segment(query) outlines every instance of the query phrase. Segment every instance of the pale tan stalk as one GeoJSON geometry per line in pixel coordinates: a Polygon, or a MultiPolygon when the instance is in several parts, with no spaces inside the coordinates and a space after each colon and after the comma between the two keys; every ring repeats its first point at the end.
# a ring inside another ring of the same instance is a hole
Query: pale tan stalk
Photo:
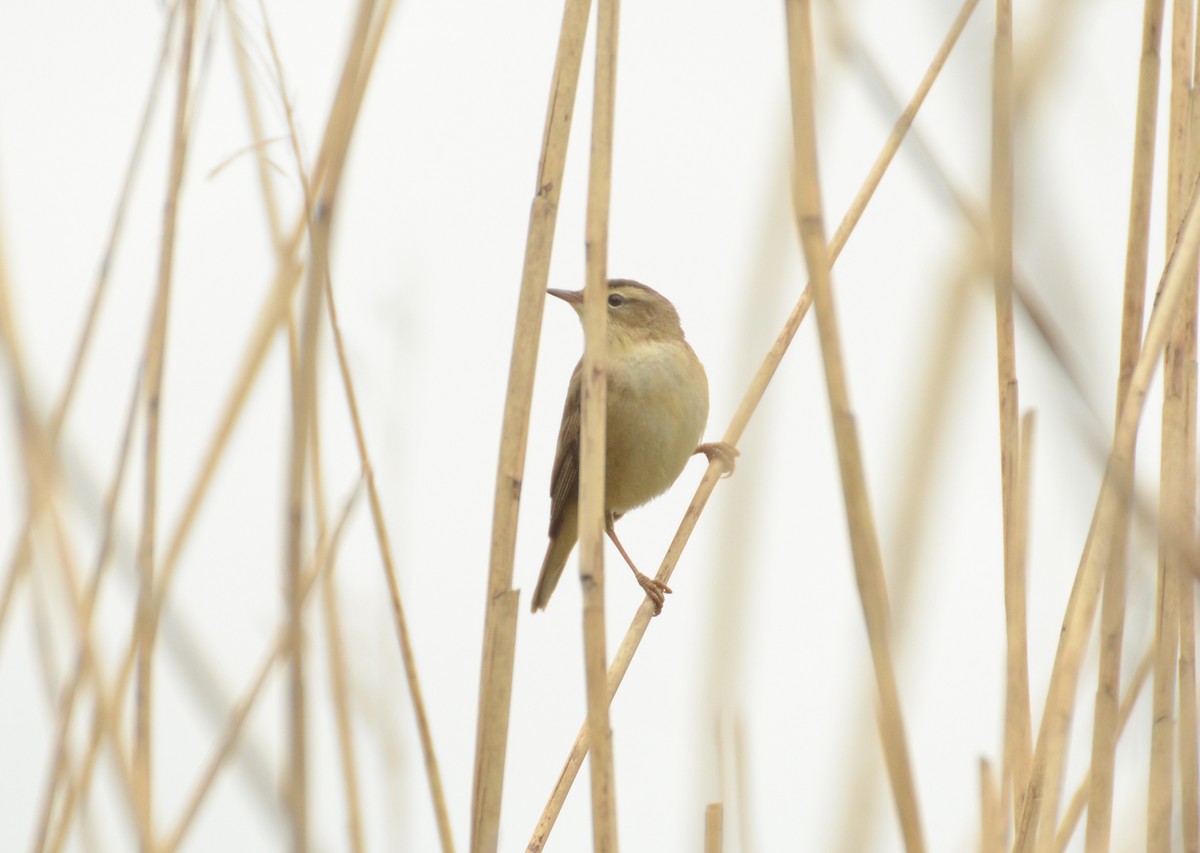
{"type": "Polygon", "coordinates": [[[518,594],[512,587],[518,510],[525,463],[533,384],[543,310],[570,129],[591,0],[565,0],[557,53],[545,123],[535,193],[530,212],[504,412],[495,491],[479,693],[471,818],[471,853],[494,853],[497,849],[515,653],[518,594]]]}
{"type": "MultiPolygon", "coordinates": [[[[831,263],[837,259],[862,215],[965,25],[978,0],[966,0],[960,12],[904,112],[899,118],[830,241],[829,254],[831,263]]],[[[802,293],[761,363],[723,436],[723,443],[736,446],[812,304],[811,283],[802,293]]],[[[578,734],[554,788],[528,842],[527,851],[537,853],[543,849],[588,750],[586,722],[578,734]]],[[[655,579],[667,583],[723,471],[722,465],[714,461],[708,467],[661,563],[655,579]]],[[[654,612],[653,605],[647,600],[636,611],[609,668],[608,678],[609,702],[615,694],[649,625],[654,612]]]]}
{"type": "Polygon", "coordinates": [[[1164,270],[1158,299],[1150,318],[1144,342],[1124,405],[1082,557],[1068,603],[1034,755],[1030,784],[1023,803],[1015,850],[1052,850],[1065,753],[1079,671],[1096,608],[1102,571],[1110,557],[1120,504],[1129,500],[1130,483],[1120,477],[1133,446],[1144,405],[1146,392],[1186,289],[1186,280],[1200,240],[1200,217],[1197,213],[1197,194],[1193,191],[1179,241],[1164,270]]]}
{"type": "MultiPolygon", "coordinates": [[[[332,552],[329,559],[332,568],[322,574],[322,601],[328,666],[330,674],[331,702],[333,706],[346,805],[347,846],[354,853],[363,853],[364,846],[353,732],[350,716],[346,657],[333,572],[336,568],[336,559],[332,552]]],[[[320,383],[313,387],[313,399],[310,447],[311,482],[316,534],[319,542],[328,539],[328,525],[321,450],[320,383]]]]}
{"type": "MultiPolygon", "coordinates": [[[[1085,807],[1091,808],[1088,804],[1089,791],[1093,789],[1093,767],[1085,773],[1065,812],[1056,834],[1055,849],[1056,853],[1065,853],[1085,807]]],[[[1115,726],[1115,737],[1118,741],[1124,732],[1137,700],[1149,679],[1153,660],[1153,647],[1147,649],[1135,670],[1129,685],[1121,699],[1115,726]]]]}
{"type": "Polygon", "coordinates": [[[189,136],[190,82],[196,15],[196,0],[185,0],[182,42],[176,98],[171,162],[163,222],[159,271],[148,345],[145,356],[146,436],[143,488],[142,524],[137,559],[140,576],[136,620],[138,659],[135,693],[134,743],[133,747],[134,793],[139,802],[139,810],[149,816],[153,830],[152,784],[153,706],[152,702],[154,657],[157,623],[151,604],[153,600],[158,491],[158,457],[165,349],[179,203],[189,136]]]}
{"type": "Polygon", "coordinates": [[[1003,853],[1004,829],[1001,817],[1000,799],[993,767],[987,759],[981,758],[979,763],[981,808],[980,815],[981,848],[982,853],[1003,853]]]}
{"type": "Polygon", "coordinates": [[[1018,501],[1018,461],[1021,451],[1018,421],[1019,405],[1013,308],[1013,155],[1012,0],[997,0],[994,45],[992,105],[993,110],[991,235],[996,319],[1004,578],[1007,652],[1006,706],[1003,766],[1007,767],[1006,787],[1011,784],[1013,805],[1019,809],[1019,796],[1027,782],[1032,754],[1026,625],[1024,530],[1020,529],[1018,501]]]}
{"type": "MultiPolygon", "coordinates": [[[[1139,351],[1144,310],[1160,65],[1160,44],[1164,4],[1163,0],[1146,0],[1144,7],[1133,164],[1126,257],[1120,357],[1116,401],[1117,419],[1126,398],[1139,351]]],[[[1110,561],[1106,567],[1101,610],[1099,672],[1094,711],[1090,787],[1086,841],[1087,853],[1105,853],[1109,850],[1116,742],[1119,734],[1118,703],[1124,628],[1130,521],[1129,506],[1121,505],[1118,512],[1110,561]]],[[[1133,482],[1135,448],[1131,448],[1127,467],[1117,474],[1126,482],[1133,482]]]]}
{"type": "MultiPolygon", "coordinates": [[[[1198,752],[1196,659],[1195,644],[1196,628],[1194,598],[1195,583],[1180,578],[1181,590],[1178,615],[1180,638],[1178,670],[1178,685],[1179,701],[1177,726],[1178,732],[1181,831],[1182,849],[1187,853],[1200,853],[1200,756],[1198,752]]],[[[1194,447],[1194,435],[1189,437],[1190,447],[1194,447]]],[[[1195,471],[1194,462],[1188,470],[1195,471]]],[[[1194,414],[1194,402],[1190,410],[1194,414]]]]}
{"type": "Polygon", "coordinates": [[[814,296],[820,342],[834,428],[856,576],[879,689],[879,717],[882,745],[905,845],[910,852],[925,849],[916,794],[889,645],[887,590],[843,364],[836,312],[830,282],[830,260],[826,242],[818,181],[813,99],[813,61],[809,3],[805,0],[788,0],[787,12],[794,140],[796,147],[795,203],[797,222],[814,296]]]}
{"type": "Polygon", "coordinates": [[[332,572],[326,572],[322,580],[322,598],[329,666],[331,675],[331,690],[339,748],[339,754],[346,805],[347,849],[355,853],[362,853],[365,849],[361,815],[362,811],[355,750],[354,731],[349,704],[350,693],[344,637],[339,611],[337,591],[332,572]]]}
{"type": "MultiPolygon", "coordinates": [[[[1177,578],[1180,593],[1178,603],[1179,644],[1178,659],[1178,704],[1177,737],[1179,757],[1181,840],[1184,853],[1200,853],[1200,735],[1197,730],[1197,693],[1195,667],[1196,639],[1194,596],[1196,586],[1181,568],[1177,578]]],[[[1182,339],[1182,371],[1184,432],[1182,453],[1175,460],[1182,473],[1182,488],[1186,497],[1181,513],[1186,514],[1185,527],[1176,540],[1195,543],[1197,404],[1197,280],[1192,279],[1179,334],[1182,339]]],[[[1200,173],[1200,14],[1194,20],[1193,47],[1193,69],[1188,101],[1189,111],[1189,148],[1187,153],[1188,175],[1200,173]]],[[[1177,552],[1176,559],[1181,563],[1190,560],[1189,556],[1177,552]]]]}
{"type": "MultiPolygon", "coordinates": [[[[259,696],[274,665],[287,657],[291,628],[286,622],[278,631],[275,640],[243,697],[236,703],[218,745],[194,789],[186,801],[179,818],[167,834],[158,853],[173,853],[183,841],[217,776],[236,746],[243,727],[259,696]]],[[[303,574],[299,590],[302,605],[306,601],[315,583],[329,576],[335,563],[335,556],[345,525],[361,491],[361,480],[343,504],[332,530],[316,543],[312,563],[303,574]]]]}
{"type": "Polygon", "coordinates": [[[607,392],[607,262],[619,9],[619,0],[598,0],[595,77],[586,222],[586,273],[584,307],[582,313],[586,345],[582,361],[578,510],[580,570],[588,733],[592,747],[590,767],[593,833],[593,849],[598,853],[616,853],[618,846],[612,736],[608,714],[609,700],[606,685],[605,577],[603,555],[605,516],[605,464],[607,392]]]}
{"type": "MultiPolygon", "coordinates": [[[[1177,538],[1192,538],[1194,506],[1194,477],[1189,478],[1186,471],[1189,400],[1194,404],[1194,393],[1189,394],[1187,372],[1194,370],[1195,350],[1193,344],[1189,358],[1186,322],[1194,315],[1196,270],[1191,269],[1180,316],[1175,320],[1164,354],[1160,498],[1160,531],[1155,629],[1155,657],[1146,850],[1150,853],[1165,853],[1171,849],[1174,788],[1175,717],[1179,630],[1179,600],[1185,591],[1180,556],[1173,543],[1177,538]]],[[[1167,196],[1167,249],[1172,250],[1194,175],[1189,168],[1190,93],[1194,47],[1194,1],[1177,0],[1173,3],[1170,107],[1168,139],[1167,196]]]]}
{"type": "Polygon", "coordinates": [[[297,853],[308,853],[307,740],[307,702],[304,674],[304,635],[302,618],[301,575],[303,524],[306,509],[303,497],[307,471],[309,431],[315,414],[314,402],[317,366],[317,349],[321,286],[329,242],[329,217],[318,219],[312,235],[312,260],[303,299],[301,330],[298,346],[298,361],[292,405],[293,410],[286,510],[286,543],[283,578],[284,599],[287,612],[286,655],[289,662],[288,740],[289,750],[284,787],[289,814],[292,849],[297,853]]]}
{"type": "Polygon", "coordinates": [[[705,853],[722,853],[723,847],[723,808],[721,803],[714,803],[706,806],[705,815],[705,853]]]}
{"type": "Polygon", "coordinates": [[[1007,838],[1009,805],[1014,813],[1019,813],[1021,796],[1026,788],[1032,757],[1027,638],[1027,562],[1035,421],[1035,414],[1031,410],[1022,416],[1012,521],[1011,544],[1013,555],[1012,566],[1005,572],[1005,592],[1008,648],[1007,691],[1005,742],[1010,745],[1011,753],[1005,760],[1007,767],[1002,783],[999,844],[1003,845],[1007,838]]]}

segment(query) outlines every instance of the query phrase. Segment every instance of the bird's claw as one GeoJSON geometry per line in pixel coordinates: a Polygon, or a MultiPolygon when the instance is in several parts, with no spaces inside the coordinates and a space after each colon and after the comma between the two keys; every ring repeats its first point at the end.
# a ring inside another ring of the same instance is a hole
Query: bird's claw
{"type": "Polygon", "coordinates": [[[661,613],[665,599],[665,594],[671,594],[673,590],[665,583],[638,571],[637,580],[649,599],[654,603],[654,615],[657,616],[661,613]]]}
{"type": "Polygon", "coordinates": [[[701,453],[705,455],[710,464],[716,460],[723,467],[722,477],[728,477],[734,472],[736,465],[736,457],[741,453],[733,446],[725,441],[700,444],[692,455],[701,453]]]}

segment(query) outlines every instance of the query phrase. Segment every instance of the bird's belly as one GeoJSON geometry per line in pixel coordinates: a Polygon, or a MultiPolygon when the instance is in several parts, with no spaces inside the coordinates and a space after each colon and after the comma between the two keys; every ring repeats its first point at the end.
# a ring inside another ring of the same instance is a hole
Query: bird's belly
{"type": "Polygon", "coordinates": [[[611,511],[621,513],[645,503],[667,490],[682,471],[702,436],[708,409],[707,381],[699,364],[686,359],[652,358],[640,360],[636,367],[624,368],[611,364],[609,374],[606,469],[606,506],[611,511]]]}

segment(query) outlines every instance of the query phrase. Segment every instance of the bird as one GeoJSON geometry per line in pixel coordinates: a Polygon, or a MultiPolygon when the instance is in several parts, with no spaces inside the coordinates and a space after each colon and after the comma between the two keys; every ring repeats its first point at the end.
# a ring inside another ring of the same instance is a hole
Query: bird
{"type": "MultiPolygon", "coordinates": [[[[606,453],[605,470],[605,531],[660,614],[668,585],[639,571],[616,535],[614,524],[622,515],[664,493],[675,482],[691,456],[700,453],[720,460],[726,475],[732,472],[737,449],[723,442],[699,444],[706,424],[709,406],[707,377],[704,367],[685,338],[677,310],[669,300],[647,285],[628,279],[608,280],[606,306],[608,314],[606,453]]],[[[569,382],[551,475],[549,541],[530,608],[534,613],[546,607],[578,538],[578,498],[582,359],[576,366],[569,382]]],[[[548,293],[568,303],[583,320],[584,292],[549,289],[548,293]]]]}

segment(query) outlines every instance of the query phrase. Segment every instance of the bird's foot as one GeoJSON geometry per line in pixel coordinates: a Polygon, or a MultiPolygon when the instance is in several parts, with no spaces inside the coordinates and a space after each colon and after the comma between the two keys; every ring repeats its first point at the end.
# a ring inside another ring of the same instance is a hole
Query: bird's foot
{"type": "Polygon", "coordinates": [[[722,441],[700,444],[692,455],[703,453],[710,463],[718,461],[723,468],[722,477],[728,477],[734,472],[736,465],[736,457],[741,454],[732,444],[722,441]]]}
{"type": "Polygon", "coordinates": [[[661,613],[665,599],[665,594],[671,594],[673,590],[665,583],[635,570],[637,581],[654,604],[655,609],[654,613],[655,617],[661,613]]]}

